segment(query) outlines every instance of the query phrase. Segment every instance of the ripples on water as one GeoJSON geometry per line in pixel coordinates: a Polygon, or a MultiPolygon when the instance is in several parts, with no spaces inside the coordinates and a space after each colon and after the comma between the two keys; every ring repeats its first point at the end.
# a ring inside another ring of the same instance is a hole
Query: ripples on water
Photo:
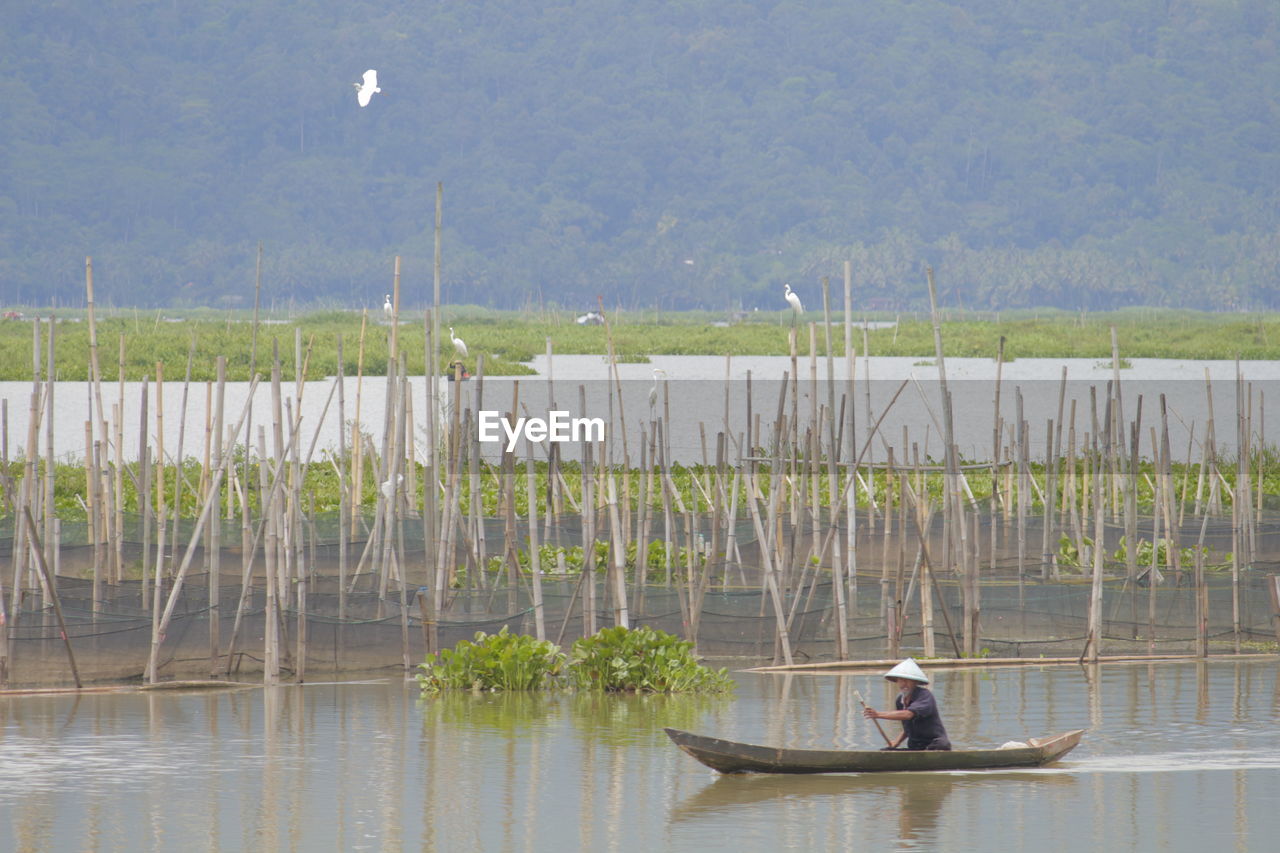
{"type": "Polygon", "coordinates": [[[880,736],[860,715],[854,690],[881,707],[891,697],[876,675],[741,675],[734,697],[615,697],[545,694],[442,697],[421,701],[413,685],[394,680],[230,692],[11,697],[0,702],[0,850],[368,849],[481,850],[812,850],[870,848],[965,850],[1272,850],[1280,831],[1280,691],[1275,660],[936,672],[935,685],[953,742],[974,748],[1075,728],[1089,729],[1080,746],[1057,766],[1032,770],[920,774],[721,777],[677,751],[660,731],[664,724],[751,742],[803,747],[875,748],[880,736]]]}

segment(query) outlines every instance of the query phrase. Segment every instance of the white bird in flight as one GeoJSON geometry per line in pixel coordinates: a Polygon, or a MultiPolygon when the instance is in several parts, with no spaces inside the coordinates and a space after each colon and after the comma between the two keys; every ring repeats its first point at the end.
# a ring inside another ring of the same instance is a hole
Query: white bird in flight
{"type": "Polygon", "coordinates": [[[791,290],[789,283],[784,285],[784,295],[786,300],[797,315],[803,313],[803,307],[799,296],[791,290]]]}
{"type": "Polygon", "coordinates": [[[455,335],[453,327],[449,327],[450,336],[454,347],[457,353],[464,359],[468,356],[468,350],[467,346],[463,340],[455,335]]]}
{"type": "Polygon", "coordinates": [[[393,318],[394,310],[391,300],[390,294],[386,294],[384,298],[384,303],[383,307],[384,315],[389,321],[393,318]]]}
{"type": "Polygon", "coordinates": [[[373,69],[369,69],[363,73],[363,83],[354,83],[353,85],[357,90],[357,99],[360,107],[363,108],[369,104],[373,94],[382,92],[377,83],[377,71],[373,69]]]}

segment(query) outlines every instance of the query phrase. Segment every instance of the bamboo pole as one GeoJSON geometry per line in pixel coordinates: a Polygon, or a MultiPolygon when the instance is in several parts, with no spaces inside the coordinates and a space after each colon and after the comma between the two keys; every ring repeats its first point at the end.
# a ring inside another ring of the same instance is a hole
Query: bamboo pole
{"type": "MultiPolygon", "coordinates": [[[[394,514],[395,526],[396,564],[398,577],[402,652],[402,666],[405,673],[412,672],[408,609],[408,570],[405,560],[404,521],[402,508],[405,502],[402,496],[397,500],[394,514]]],[[[396,433],[395,444],[397,451],[395,462],[395,484],[403,497],[404,477],[402,473],[406,463],[405,450],[407,443],[406,436],[410,429],[408,413],[409,387],[405,357],[402,352],[398,357],[398,380],[400,384],[396,416],[396,433]]]]}
{"type": "MultiPolygon", "coordinates": [[[[757,539],[761,544],[760,552],[764,563],[764,584],[771,602],[777,628],[777,637],[785,664],[793,665],[793,659],[783,606],[782,596],[770,549],[766,547],[767,539],[762,523],[755,496],[749,493],[747,497],[748,508],[757,539]]],[[[740,457],[739,466],[743,462],[740,457]]]]}
{"type": "Polygon", "coordinates": [[[623,532],[619,513],[615,479],[612,471],[607,471],[607,497],[610,521],[611,543],[611,552],[610,571],[608,579],[612,584],[611,591],[613,602],[614,624],[626,628],[630,627],[629,611],[625,580],[625,565],[626,549],[623,540],[623,532]]]}
{"type": "Polygon", "coordinates": [[[526,475],[528,540],[529,547],[532,596],[536,639],[543,642],[546,638],[545,620],[541,574],[540,549],[537,525],[537,503],[536,480],[534,457],[534,443],[527,439],[526,475]]]}
{"type": "MultiPolygon", "coordinates": [[[[182,563],[174,578],[174,582],[162,615],[154,625],[147,674],[149,683],[156,683],[158,679],[158,658],[160,646],[164,639],[195,551],[194,545],[198,542],[216,501],[222,478],[225,474],[227,460],[231,458],[230,449],[241,430],[252,406],[252,397],[257,381],[253,381],[250,385],[248,398],[234,430],[228,439],[228,445],[222,454],[221,463],[214,473],[212,483],[204,499],[202,508],[193,531],[182,563]]],[[[292,434],[296,436],[296,426],[292,434]]]]}
{"type": "MultiPolygon", "coordinates": [[[[346,440],[345,367],[343,335],[339,334],[337,338],[337,375],[339,462],[338,468],[339,482],[339,510],[338,597],[338,639],[334,647],[340,655],[345,637],[343,622],[346,618],[347,604],[346,584],[348,567],[349,536],[348,523],[353,510],[353,499],[349,469],[348,445],[346,440]]],[[[340,663],[335,660],[335,667],[340,663]]]]}
{"type": "MultiPolygon", "coordinates": [[[[439,609],[443,588],[437,556],[438,490],[439,486],[438,463],[440,408],[438,394],[438,347],[436,334],[439,293],[439,238],[437,234],[437,251],[435,301],[423,317],[424,335],[425,395],[428,411],[426,417],[426,464],[423,474],[424,503],[423,524],[425,585],[426,589],[420,606],[423,614],[427,654],[434,654],[438,646],[437,614],[439,609]]],[[[484,568],[482,563],[477,571],[483,573],[484,568]]],[[[439,214],[437,210],[437,229],[439,226],[439,214]]]]}
{"type": "MultiPolygon", "coordinates": [[[[55,318],[51,316],[48,322],[48,333],[46,337],[46,348],[45,367],[46,380],[43,406],[49,414],[46,418],[43,513],[45,565],[53,564],[55,544],[53,540],[55,516],[55,447],[54,442],[55,420],[53,414],[56,410],[55,404],[56,374],[55,347],[56,327],[55,318]]],[[[51,591],[56,594],[56,574],[52,574],[46,582],[51,591]]],[[[122,526],[122,517],[117,500],[117,529],[122,526]]],[[[117,495],[121,495],[123,490],[117,477],[117,495]]],[[[116,570],[120,569],[121,560],[117,551],[116,570]]],[[[119,548],[120,536],[118,531],[115,541],[119,548]]],[[[122,467],[117,456],[117,472],[122,467]]],[[[117,439],[117,450],[121,443],[117,439]]]]}
{"type": "MultiPolygon", "coordinates": [[[[932,267],[926,267],[926,274],[930,300],[930,307],[936,358],[943,406],[944,456],[946,467],[944,497],[944,529],[953,523],[952,515],[961,513],[963,508],[952,409],[952,401],[947,382],[936,291],[932,267]]],[[[978,581],[975,564],[974,574],[966,579],[965,588],[963,625],[964,649],[967,654],[976,654],[980,625],[980,607],[978,599],[978,581]]],[[[968,536],[967,525],[960,523],[958,527],[959,536],[956,544],[960,553],[966,553],[968,536]]]]}
{"type": "MultiPolygon", "coordinates": [[[[208,579],[209,635],[210,675],[217,673],[220,645],[220,619],[221,615],[220,600],[221,502],[219,494],[214,493],[214,509],[208,522],[209,534],[208,579]]],[[[214,443],[213,464],[218,470],[223,467],[223,452],[222,448],[226,374],[226,356],[219,355],[216,360],[216,385],[213,427],[214,443]]]]}
{"type": "MultiPolygon", "coordinates": [[[[163,387],[163,362],[156,362],[156,445],[155,468],[156,493],[157,549],[151,607],[153,637],[158,636],[160,615],[166,567],[167,491],[164,468],[163,387]]],[[[151,679],[156,676],[148,667],[147,677],[151,679]]]]}
{"type": "MultiPolygon", "coordinates": [[[[1091,586],[1088,613],[1088,633],[1086,641],[1087,657],[1092,662],[1096,662],[1101,654],[1102,628],[1102,598],[1105,546],[1105,526],[1104,481],[1096,467],[1093,479],[1093,538],[1091,586]]],[[[1099,424],[1095,414],[1092,424],[1090,458],[1095,466],[1101,466],[1101,449],[1099,445],[1099,424]]]]}
{"type": "Polygon", "coordinates": [[[51,592],[51,600],[58,624],[61,637],[64,643],[74,681],[77,689],[81,688],[82,684],[54,582],[39,539],[29,508],[24,508],[23,516],[27,529],[27,533],[34,545],[32,550],[45,581],[46,586],[51,592]]]}

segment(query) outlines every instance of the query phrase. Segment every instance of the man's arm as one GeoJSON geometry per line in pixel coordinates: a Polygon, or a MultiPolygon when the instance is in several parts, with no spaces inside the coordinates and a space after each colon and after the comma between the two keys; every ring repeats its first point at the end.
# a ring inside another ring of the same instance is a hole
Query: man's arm
{"type": "Polygon", "coordinates": [[[913,711],[907,709],[881,712],[868,708],[863,714],[869,718],[902,721],[914,719],[916,715],[913,711]]]}

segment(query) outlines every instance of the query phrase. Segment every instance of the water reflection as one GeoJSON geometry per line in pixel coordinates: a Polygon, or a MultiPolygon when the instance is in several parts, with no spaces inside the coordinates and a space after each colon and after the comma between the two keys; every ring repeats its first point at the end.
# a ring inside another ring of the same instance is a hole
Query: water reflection
{"type": "Polygon", "coordinates": [[[727,697],[610,697],[591,694],[450,694],[421,700],[415,686],[398,681],[276,687],[235,692],[0,697],[0,850],[94,849],[593,850],[763,850],[949,846],[955,849],[1032,849],[1052,838],[1057,849],[1264,849],[1280,832],[1280,755],[1277,666],[1273,660],[931,672],[953,739],[961,746],[995,746],[1007,739],[1088,727],[1084,742],[1063,763],[1041,770],[935,774],[719,777],[675,748],[661,731],[667,725],[747,742],[809,747],[870,746],[879,736],[858,713],[853,691],[883,702],[879,675],[740,675],[737,693],[727,697]]]}
{"type": "Polygon", "coordinates": [[[926,843],[938,839],[944,820],[944,809],[954,790],[966,790],[976,795],[1007,791],[1012,786],[1031,786],[1042,795],[1047,791],[1068,792],[1080,783],[1073,774],[1049,775],[1026,772],[908,774],[901,773],[794,776],[744,775],[721,776],[676,804],[669,815],[673,824],[695,821],[738,821],[763,809],[795,817],[821,807],[849,808],[882,827],[895,826],[898,841],[926,843]]]}

